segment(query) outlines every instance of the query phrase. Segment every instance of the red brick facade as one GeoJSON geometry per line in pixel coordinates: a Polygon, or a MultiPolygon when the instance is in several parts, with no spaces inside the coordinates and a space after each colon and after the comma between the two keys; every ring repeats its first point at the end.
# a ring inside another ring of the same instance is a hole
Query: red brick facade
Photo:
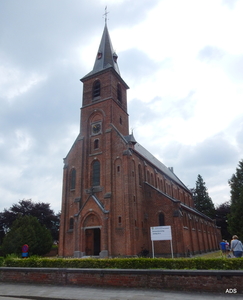
{"type": "MultiPolygon", "coordinates": [[[[95,69],[81,80],[83,84],[83,101],[81,111],[80,133],[69,152],[64,161],[62,210],[60,227],[59,256],[67,256],[100,255],[101,257],[122,255],[126,256],[135,255],[145,248],[151,253],[150,227],[170,225],[172,230],[173,251],[175,256],[183,256],[188,254],[188,250],[192,253],[198,253],[218,249],[220,233],[215,224],[211,219],[196,211],[194,207],[191,193],[173,172],[156,159],[145,149],[135,141],[133,135],[129,135],[129,122],[127,110],[127,98],[126,91],[128,87],[115,67],[110,66],[99,69],[95,69]]],[[[169,241],[159,241],[154,243],[156,255],[170,255],[171,250],[169,241]]],[[[109,34],[106,27],[103,36],[109,34]]],[[[108,47],[112,49],[111,43],[108,47]]]]}

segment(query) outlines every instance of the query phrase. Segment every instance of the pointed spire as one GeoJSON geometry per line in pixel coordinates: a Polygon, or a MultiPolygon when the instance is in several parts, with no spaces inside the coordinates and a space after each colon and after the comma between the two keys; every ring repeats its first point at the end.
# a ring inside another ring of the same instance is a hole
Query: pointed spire
{"type": "Polygon", "coordinates": [[[113,49],[108,30],[106,22],[105,25],[102,37],[98,51],[93,69],[93,72],[98,72],[104,69],[111,67],[113,67],[120,76],[120,74],[119,69],[117,64],[117,60],[118,56],[117,55],[113,49]]]}
{"type": "Polygon", "coordinates": [[[110,38],[106,22],[105,21],[105,25],[103,33],[101,40],[96,57],[93,69],[90,73],[85,76],[86,77],[94,74],[111,67],[120,75],[119,67],[118,66],[117,61],[118,57],[113,48],[110,38]]]}

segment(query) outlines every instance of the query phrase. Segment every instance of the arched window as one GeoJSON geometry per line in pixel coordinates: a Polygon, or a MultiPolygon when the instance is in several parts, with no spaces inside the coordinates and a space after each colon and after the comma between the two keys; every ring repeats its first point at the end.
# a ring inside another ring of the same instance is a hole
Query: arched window
{"type": "Polygon", "coordinates": [[[122,102],[122,95],[121,86],[118,82],[117,87],[117,97],[118,101],[122,102]]]}
{"type": "Polygon", "coordinates": [[[99,186],[100,184],[100,163],[97,159],[96,161],[94,161],[93,165],[92,180],[92,186],[99,186]]]}
{"type": "Polygon", "coordinates": [[[160,182],[161,184],[161,191],[165,192],[163,180],[162,178],[160,182]]]}
{"type": "Polygon", "coordinates": [[[73,190],[75,189],[76,183],[76,169],[74,168],[73,167],[71,171],[70,182],[70,189],[73,190]]]}
{"type": "Polygon", "coordinates": [[[151,183],[154,187],[154,178],[152,172],[151,175],[151,183]]]}
{"type": "Polygon", "coordinates": [[[150,183],[150,174],[148,170],[147,171],[147,182],[150,183]]]}
{"type": "Polygon", "coordinates": [[[99,97],[100,95],[100,81],[98,80],[96,80],[93,85],[93,92],[92,90],[93,96],[92,94],[93,98],[99,97]]]}
{"type": "Polygon", "coordinates": [[[159,226],[165,226],[164,215],[165,214],[161,213],[159,215],[159,226]]]}

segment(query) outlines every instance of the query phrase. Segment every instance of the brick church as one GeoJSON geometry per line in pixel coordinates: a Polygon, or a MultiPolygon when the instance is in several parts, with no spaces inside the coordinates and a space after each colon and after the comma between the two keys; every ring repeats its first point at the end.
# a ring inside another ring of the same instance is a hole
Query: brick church
{"type": "MultiPolygon", "coordinates": [[[[127,102],[127,92],[128,86],[121,76],[118,66],[118,57],[113,49],[106,23],[92,71],[82,78],[83,88],[83,94],[81,111],[80,132],[64,160],[62,202],[59,247],[59,256],[66,257],[98,256],[102,257],[131,256],[138,254],[143,249],[149,250],[151,256],[152,247],[150,233],[150,227],[171,225],[173,251],[175,256],[186,256],[189,251],[193,254],[210,251],[218,249],[220,233],[213,220],[194,209],[194,205],[191,192],[174,173],[172,168],[168,168],[137,142],[133,135],[129,133],[129,120],[127,102]]],[[[155,241],[154,246],[155,255],[169,256],[171,252],[170,241],[155,241]]]]}

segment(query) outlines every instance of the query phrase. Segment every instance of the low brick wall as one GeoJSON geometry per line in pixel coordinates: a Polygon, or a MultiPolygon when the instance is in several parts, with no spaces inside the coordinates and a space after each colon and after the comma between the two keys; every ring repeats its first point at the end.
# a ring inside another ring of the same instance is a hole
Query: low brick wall
{"type": "Polygon", "coordinates": [[[191,270],[139,270],[117,269],[75,269],[53,268],[14,268],[2,267],[0,270],[0,282],[7,282],[34,283],[46,284],[67,285],[92,286],[128,287],[137,288],[150,288],[166,290],[194,291],[201,292],[228,293],[232,293],[243,294],[243,271],[191,270]]]}

